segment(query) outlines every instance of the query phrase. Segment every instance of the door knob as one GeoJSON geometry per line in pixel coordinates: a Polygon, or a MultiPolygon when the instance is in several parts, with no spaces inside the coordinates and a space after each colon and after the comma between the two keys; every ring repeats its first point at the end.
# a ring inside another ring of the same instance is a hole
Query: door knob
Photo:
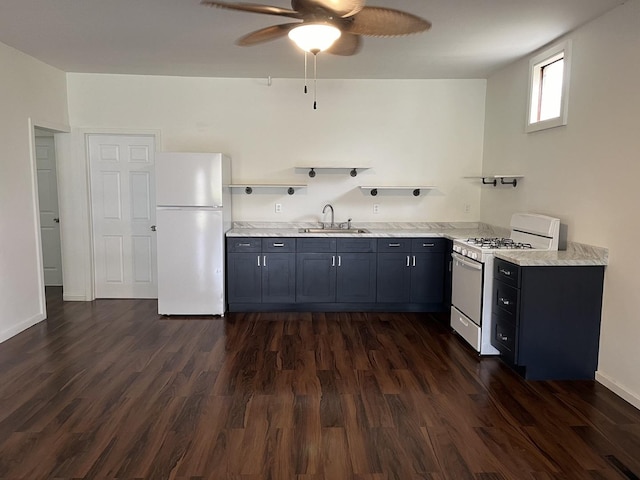
{"type": "Polygon", "coordinates": [[[60,219],[59,218],[55,218],[52,220],[56,223],[60,223],[60,219]]]}
{"type": "Polygon", "coordinates": [[[156,229],[156,225],[152,225],[150,228],[152,232],[153,230],[155,233],[156,229]]]}

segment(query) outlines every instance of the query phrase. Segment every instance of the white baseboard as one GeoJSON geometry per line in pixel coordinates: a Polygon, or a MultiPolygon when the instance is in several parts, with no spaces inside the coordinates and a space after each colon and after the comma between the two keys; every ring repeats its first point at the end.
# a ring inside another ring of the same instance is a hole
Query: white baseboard
{"type": "Polygon", "coordinates": [[[613,379],[607,375],[598,371],[595,375],[595,379],[604,386],[631,404],[638,409],[640,409],[640,397],[637,393],[633,392],[624,386],[620,384],[613,379]]]}
{"type": "Polygon", "coordinates": [[[40,313],[18,324],[14,325],[7,329],[0,332],[0,343],[1,343],[9,339],[43,320],[46,318],[44,314],[40,313]]]}
{"type": "Polygon", "coordinates": [[[76,301],[81,302],[88,301],[85,295],[73,295],[63,294],[63,301],[76,301]]]}

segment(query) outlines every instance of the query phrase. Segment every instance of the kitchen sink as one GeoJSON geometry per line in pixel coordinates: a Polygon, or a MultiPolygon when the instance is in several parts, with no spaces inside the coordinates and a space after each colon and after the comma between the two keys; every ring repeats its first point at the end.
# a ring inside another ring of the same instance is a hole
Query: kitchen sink
{"type": "Polygon", "coordinates": [[[319,233],[334,234],[358,234],[369,233],[369,231],[365,229],[357,228],[350,229],[328,228],[323,228],[316,227],[312,228],[303,228],[299,229],[299,233],[304,233],[315,234],[319,233]]]}

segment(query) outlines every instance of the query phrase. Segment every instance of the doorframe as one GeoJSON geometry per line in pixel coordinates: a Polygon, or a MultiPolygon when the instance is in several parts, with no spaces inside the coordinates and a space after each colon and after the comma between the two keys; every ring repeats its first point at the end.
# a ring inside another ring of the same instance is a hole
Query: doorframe
{"type": "Polygon", "coordinates": [[[86,269],[85,282],[85,290],[88,301],[95,300],[96,296],[95,287],[95,258],[94,253],[93,218],[91,204],[92,199],[91,184],[91,170],[89,150],[89,135],[111,135],[134,136],[150,136],[154,138],[155,153],[161,152],[161,130],[157,129],[134,129],[112,128],[80,128],[73,131],[77,134],[77,139],[76,146],[78,150],[78,154],[84,157],[86,198],[85,205],[87,222],[85,226],[88,236],[88,264],[86,269]]]}
{"type": "MultiPolygon", "coordinates": [[[[37,174],[37,164],[35,140],[35,128],[48,131],[54,133],[54,149],[56,142],[56,134],[70,132],[70,126],[40,119],[28,118],[29,151],[31,174],[31,188],[34,223],[35,229],[34,234],[36,242],[37,255],[36,262],[39,274],[38,279],[38,286],[39,296],[38,301],[41,318],[40,320],[47,318],[43,255],[42,244],[39,198],[37,174]]],[[[58,183],[58,164],[56,161],[56,180],[58,183]]],[[[62,234],[60,234],[61,249],[62,251],[63,239],[62,234]]],[[[64,274],[63,276],[63,290],[64,288],[64,274]]],[[[63,272],[64,270],[64,258],[63,261],[63,272]]]]}

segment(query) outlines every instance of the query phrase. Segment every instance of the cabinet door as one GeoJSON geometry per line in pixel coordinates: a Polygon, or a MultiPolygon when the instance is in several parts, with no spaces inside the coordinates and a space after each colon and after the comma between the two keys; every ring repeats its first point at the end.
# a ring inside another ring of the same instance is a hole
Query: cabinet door
{"type": "Polygon", "coordinates": [[[296,301],[299,303],[332,303],[336,301],[336,269],[337,255],[334,253],[298,253],[296,263],[296,301]]]}
{"type": "Polygon", "coordinates": [[[262,275],[262,301],[265,303],[291,303],[295,302],[295,284],[296,280],[295,275],[295,253],[268,253],[263,255],[263,265],[261,269],[262,275]]]}
{"type": "Polygon", "coordinates": [[[445,266],[445,257],[444,253],[414,253],[411,257],[411,286],[410,303],[435,303],[439,304],[443,302],[444,296],[445,266]]]}
{"type": "Polygon", "coordinates": [[[379,253],[377,259],[377,302],[382,303],[389,303],[408,302],[410,298],[411,267],[409,265],[410,257],[410,253],[379,253]]]}
{"type": "Polygon", "coordinates": [[[227,287],[228,303],[261,303],[261,280],[260,253],[227,253],[227,287]]]}
{"type": "Polygon", "coordinates": [[[336,292],[336,296],[337,302],[349,302],[374,303],[376,298],[376,256],[372,253],[338,253],[337,283],[336,292]]]}

